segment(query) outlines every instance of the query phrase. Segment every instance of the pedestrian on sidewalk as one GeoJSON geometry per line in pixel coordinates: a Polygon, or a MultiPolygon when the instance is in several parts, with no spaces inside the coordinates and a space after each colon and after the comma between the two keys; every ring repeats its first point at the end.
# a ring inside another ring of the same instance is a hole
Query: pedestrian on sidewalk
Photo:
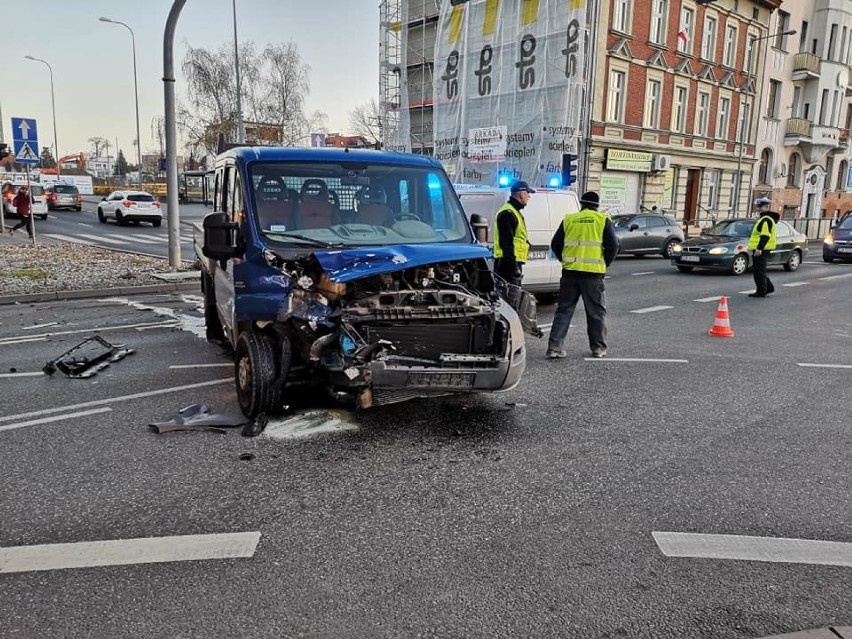
{"type": "Polygon", "coordinates": [[[749,297],[764,298],[775,291],[775,287],[767,275],[767,265],[771,251],[776,248],[776,237],[777,225],[780,215],[776,212],[767,210],[761,212],[760,216],[754,226],[749,241],[748,249],[753,251],[752,265],[756,291],[749,294],[749,297]]]}
{"type": "Polygon", "coordinates": [[[17,214],[21,217],[21,221],[17,224],[9,229],[10,235],[14,235],[15,231],[20,228],[26,226],[30,239],[33,239],[34,234],[32,217],[30,213],[31,203],[29,191],[27,186],[22,186],[12,201],[12,205],[16,208],[17,214]]]}
{"type": "Polygon", "coordinates": [[[555,254],[561,256],[562,268],[558,304],[551,330],[546,354],[547,358],[565,358],[566,354],[563,345],[578,301],[582,298],[587,321],[587,331],[592,357],[599,358],[605,357],[607,353],[605,318],[606,314],[604,277],[607,269],[618,253],[619,243],[610,217],[598,211],[599,197],[597,192],[590,191],[583,194],[580,200],[582,211],[565,215],[561,226],[555,230],[551,243],[551,248],[555,254]]]}

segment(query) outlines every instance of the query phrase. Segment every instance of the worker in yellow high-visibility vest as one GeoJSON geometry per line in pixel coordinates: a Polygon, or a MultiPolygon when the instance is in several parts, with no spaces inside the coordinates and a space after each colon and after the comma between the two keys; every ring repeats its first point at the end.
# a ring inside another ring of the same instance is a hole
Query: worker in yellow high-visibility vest
{"type": "Polygon", "coordinates": [[[752,252],[752,262],[753,276],[757,290],[748,297],[764,298],[775,291],[775,287],[767,275],[767,266],[771,251],[776,248],[776,241],[777,223],[780,218],[779,214],[770,210],[771,200],[765,196],[755,201],[755,205],[758,209],[759,217],[753,228],[749,241],[748,247],[752,252]]]}
{"type": "Polygon", "coordinates": [[[522,211],[529,201],[530,197],[536,191],[523,181],[517,181],[510,187],[510,198],[496,214],[493,229],[494,246],[493,251],[495,259],[494,271],[509,283],[520,286],[523,278],[523,266],[527,260],[529,251],[529,244],[526,224],[522,211]]]}
{"type": "Polygon", "coordinates": [[[607,350],[605,317],[606,313],[604,279],[607,268],[615,258],[619,249],[619,242],[610,216],[598,211],[599,195],[591,190],[582,195],[580,202],[582,208],[579,212],[566,214],[562,223],[556,230],[551,241],[551,249],[561,259],[562,267],[558,305],[551,329],[546,357],[551,358],[565,358],[566,354],[563,344],[577,304],[582,297],[586,316],[588,337],[592,358],[606,357],[607,350]]]}

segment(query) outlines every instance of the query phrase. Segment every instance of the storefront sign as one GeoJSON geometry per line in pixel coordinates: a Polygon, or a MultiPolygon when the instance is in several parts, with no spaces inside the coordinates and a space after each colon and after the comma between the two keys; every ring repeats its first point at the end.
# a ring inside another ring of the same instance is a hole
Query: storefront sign
{"type": "Polygon", "coordinates": [[[615,170],[637,172],[651,172],[653,155],[651,153],[643,152],[614,149],[607,149],[606,156],[606,164],[605,168],[608,170],[615,170]]]}

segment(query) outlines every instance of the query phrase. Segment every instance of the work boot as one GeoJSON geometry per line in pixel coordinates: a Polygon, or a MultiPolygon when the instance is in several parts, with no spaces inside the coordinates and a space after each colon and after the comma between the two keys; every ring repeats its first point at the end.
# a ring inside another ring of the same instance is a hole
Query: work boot
{"type": "Polygon", "coordinates": [[[552,348],[548,348],[546,352],[546,357],[550,359],[565,358],[567,355],[566,351],[562,349],[552,348]]]}

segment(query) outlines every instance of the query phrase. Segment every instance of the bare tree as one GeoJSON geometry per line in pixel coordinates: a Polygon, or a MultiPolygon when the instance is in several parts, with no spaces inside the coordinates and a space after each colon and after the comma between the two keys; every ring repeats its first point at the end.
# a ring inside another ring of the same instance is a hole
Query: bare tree
{"type": "Polygon", "coordinates": [[[164,116],[155,116],[151,121],[151,134],[154,139],[157,140],[158,145],[157,147],[160,158],[165,156],[165,120],[164,116]]]}
{"type": "Polygon", "coordinates": [[[377,149],[381,147],[383,136],[383,122],[382,115],[377,102],[374,98],[367,104],[358,106],[352,109],[349,114],[349,120],[351,129],[351,133],[362,137],[377,149]]]}
{"type": "MultiPolygon", "coordinates": [[[[305,101],[310,91],[309,68],[302,60],[294,43],[268,45],[261,55],[257,53],[253,43],[240,44],[241,96],[244,121],[278,132],[279,140],[269,140],[284,145],[297,145],[306,141],[309,133],[324,124],[325,115],[319,112],[305,113],[305,101]]],[[[188,82],[187,92],[188,104],[179,109],[179,122],[187,139],[187,146],[215,154],[220,135],[227,140],[236,140],[236,89],[233,68],[233,45],[225,45],[214,51],[190,48],[183,62],[183,70],[188,82]]]]}
{"type": "Polygon", "coordinates": [[[102,137],[89,137],[88,142],[93,152],[94,157],[100,157],[100,151],[105,148],[108,150],[109,143],[107,139],[102,137]]]}

